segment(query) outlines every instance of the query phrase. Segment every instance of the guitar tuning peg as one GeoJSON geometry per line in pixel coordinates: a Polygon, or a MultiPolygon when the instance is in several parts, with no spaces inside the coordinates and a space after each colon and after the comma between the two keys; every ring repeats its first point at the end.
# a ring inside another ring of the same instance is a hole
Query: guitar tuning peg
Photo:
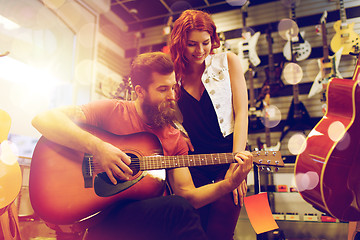
{"type": "Polygon", "coordinates": [[[270,167],[266,167],[266,171],[269,172],[271,172],[271,168],[270,167]]]}
{"type": "Polygon", "coordinates": [[[276,172],[278,172],[279,168],[277,167],[275,167],[274,170],[276,172]]]}

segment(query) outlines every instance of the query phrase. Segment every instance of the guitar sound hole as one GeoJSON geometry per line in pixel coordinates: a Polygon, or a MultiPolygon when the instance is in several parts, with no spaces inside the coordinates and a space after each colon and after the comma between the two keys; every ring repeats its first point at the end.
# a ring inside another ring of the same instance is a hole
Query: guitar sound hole
{"type": "Polygon", "coordinates": [[[139,158],[134,154],[126,154],[131,157],[131,162],[130,166],[129,166],[132,171],[133,171],[133,176],[137,174],[140,170],[140,165],[139,158]]]}

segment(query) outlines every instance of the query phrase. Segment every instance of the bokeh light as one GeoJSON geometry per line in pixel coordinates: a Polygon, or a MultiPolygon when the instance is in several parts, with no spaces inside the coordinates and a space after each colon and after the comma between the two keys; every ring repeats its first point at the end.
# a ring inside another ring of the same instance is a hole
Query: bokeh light
{"type": "Polygon", "coordinates": [[[292,85],[298,84],[302,80],[303,76],[303,71],[301,67],[296,63],[292,63],[292,62],[286,64],[283,70],[283,76],[286,82],[292,85]]]}
{"type": "Polygon", "coordinates": [[[298,36],[299,30],[299,28],[295,21],[287,18],[280,20],[278,26],[278,32],[281,37],[285,40],[288,41],[294,37],[298,36]]]}
{"type": "Polygon", "coordinates": [[[335,122],[331,123],[328,129],[328,135],[331,140],[335,142],[339,141],[342,138],[345,131],[345,126],[339,121],[333,121],[335,122]]]}
{"type": "Polygon", "coordinates": [[[296,155],[297,155],[303,152],[306,148],[306,136],[302,133],[295,133],[289,138],[288,145],[288,149],[291,154],[296,155]]]}
{"type": "Polygon", "coordinates": [[[307,190],[311,190],[315,188],[318,185],[319,181],[319,174],[313,171],[309,171],[306,173],[300,173],[296,174],[295,178],[296,182],[296,186],[299,192],[301,192],[307,190]]]}
{"type": "Polygon", "coordinates": [[[242,37],[247,40],[251,38],[251,35],[252,37],[255,33],[255,30],[253,28],[249,27],[245,27],[243,28],[242,29],[242,37]]]}
{"type": "Polygon", "coordinates": [[[263,109],[262,112],[261,121],[264,126],[268,128],[272,128],[276,126],[280,123],[281,119],[281,111],[274,105],[269,105],[269,106],[263,109]]]}
{"type": "Polygon", "coordinates": [[[232,6],[241,6],[245,5],[245,3],[249,0],[226,0],[227,3],[232,6]]]}
{"type": "Polygon", "coordinates": [[[93,47],[94,40],[94,36],[96,27],[94,23],[89,23],[83,25],[78,33],[78,38],[80,42],[84,47],[91,48],[93,47]]]}
{"type": "Polygon", "coordinates": [[[346,131],[344,135],[338,143],[337,141],[336,148],[338,150],[346,150],[350,145],[351,141],[351,137],[349,133],[347,132],[346,131]]]}
{"type": "Polygon", "coordinates": [[[1,143],[0,152],[0,159],[3,163],[8,165],[12,165],[16,163],[18,158],[18,149],[15,144],[9,141],[6,140],[1,143]]]}
{"type": "Polygon", "coordinates": [[[75,77],[77,80],[77,82],[85,86],[90,85],[92,82],[92,77],[93,61],[89,59],[87,59],[80,62],[80,63],[76,65],[75,70],[75,77]]]}

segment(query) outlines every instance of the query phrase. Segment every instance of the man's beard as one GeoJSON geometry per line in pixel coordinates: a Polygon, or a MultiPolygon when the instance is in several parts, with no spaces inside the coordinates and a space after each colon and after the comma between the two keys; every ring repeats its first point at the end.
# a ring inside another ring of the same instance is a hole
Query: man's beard
{"type": "Polygon", "coordinates": [[[149,98],[150,97],[146,96],[142,105],[142,109],[148,121],[147,123],[151,126],[155,128],[160,128],[165,126],[171,123],[176,119],[175,115],[176,109],[175,111],[176,103],[176,102],[172,100],[173,101],[163,101],[159,104],[153,104],[149,98]]]}

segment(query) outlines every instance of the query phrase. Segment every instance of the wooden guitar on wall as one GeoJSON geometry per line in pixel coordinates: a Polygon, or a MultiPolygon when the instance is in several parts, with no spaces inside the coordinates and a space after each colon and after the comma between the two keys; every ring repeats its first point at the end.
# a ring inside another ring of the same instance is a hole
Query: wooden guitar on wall
{"type": "MultiPolygon", "coordinates": [[[[29,190],[31,203],[34,210],[43,220],[55,224],[71,224],[93,215],[109,207],[116,202],[123,200],[137,200],[160,196],[164,190],[164,181],[142,171],[149,170],[221,164],[226,164],[234,162],[234,153],[223,153],[192,155],[168,156],[162,156],[162,147],[158,138],[154,134],[144,132],[121,136],[113,134],[97,128],[86,125],[80,125],[83,129],[93,134],[101,139],[118,147],[132,158],[130,167],[134,173],[129,181],[121,181],[117,184],[113,185],[101,168],[100,164],[93,160],[91,155],[64,147],[41,137],[36,146],[34,151],[30,168],[29,190]]],[[[269,152],[257,151],[253,153],[254,164],[278,167],[284,166],[279,152],[269,152]]]]}
{"type": "Polygon", "coordinates": [[[360,50],[360,38],[358,34],[354,32],[353,28],[355,23],[347,23],[345,7],[344,6],[344,2],[345,1],[341,0],[339,1],[340,7],[340,20],[336,21],[333,26],[336,32],[332,39],[330,43],[330,46],[333,52],[337,52],[338,51],[343,47],[342,55],[348,55],[352,53],[358,54],[360,50]]]}
{"type": "Polygon", "coordinates": [[[242,19],[243,25],[242,32],[242,36],[238,43],[238,57],[239,55],[241,65],[244,73],[249,70],[250,64],[254,67],[258,66],[261,62],[257,54],[256,49],[256,45],[260,36],[260,32],[257,32],[252,35],[252,32],[246,27],[247,9],[250,2],[251,1],[247,0],[245,4],[241,7],[242,13],[242,19]]]}
{"type": "Polygon", "coordinates": [[[327,16],[327,11],[324,11],[320,21],[321,23],[321,28],[323,47],[323,57],[320,59],[318,59],[318,63],[320,71],[319,71],[309,92],[308,97],[310,98],[319,93],[323,91],[330,78],[334,77],[341,78],[342,77],[339,71],[339,66],[343,48],[342,46],[333,56],[329,56],[329,48],[327,40],[326,20],[327,16]]]}
{"type": "Polygon", "coordinates": [[[329,81],[327,91],[327,111],[325,115],[317,124],[309,134],[304,145],[304,151],[297,156],[295,170],[295,177],[298,190],[303,198],[317,209],[343,221],[360,221],[360,142],[359,138],[360,134],[360,88],[359,84],[360,78],[360,63],[358,59],[353,79],[344,79],[334,78],[329,81]]]}

